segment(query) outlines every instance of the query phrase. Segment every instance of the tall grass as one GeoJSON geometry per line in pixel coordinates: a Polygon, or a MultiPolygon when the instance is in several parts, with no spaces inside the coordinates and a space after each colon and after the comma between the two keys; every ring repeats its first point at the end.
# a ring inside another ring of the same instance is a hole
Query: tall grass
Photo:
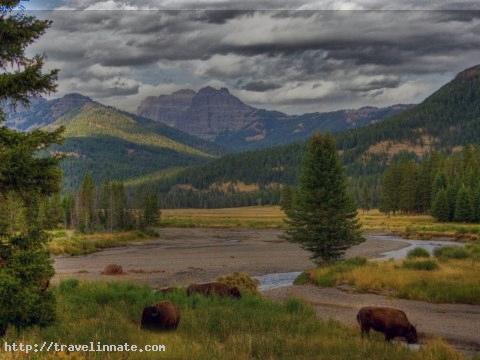
{"type": "Polygon", "coordinates": [[[65,254],[72,255],[83,255],[95,252],[107,248],[129,245],[133,243],[143,241],[157,234],[143,231],[104,232],[100,232],[91,234],[82,234],[69,230],[68,231],[61,230],[52,232],[52,238],[48,245],[49,252],[55,255],[65,254]]]}
{"type": "Polygon", "coordinates": [[[367,292],[383,293],[402,298],[422,300],[433,302],[480,304],[480,263],[477,252],[480,247],[478,243],[467,246],[468,258],[464,259],[440,258],[439,262],[432,260],[406,260],[402,262],[389,261],[385,262],[368,262],[354,266],[344,262],[328,266],[321,267],[307,271],[300,279],[323,287],[347,284],[360,291],[367,292]]]}
{"type": "MultiPolygon", "coordinates": [[[[349,328],[332,321],[317,321],[314,309],[297,300],[290,300],[283,304],[248,295],[239,300],[207,298],[201,296],[187,297],[182,290],[166,295],[156,293],[149,288],[125,283],[79,283],[76,279],[62,282],[55,290],[58,301],[58,320],[53,326],[16,333],[13,329],[8,330],[6,341],[21,341],[28,343],[51,341],[66,344],[86,343],[99,341],[104,344],[116,344],[127,343],[142,346],[146,344],[166,344],[166,353],[135,353],[111,354],[91,353],[83,354],[85,359],[241,359],[350,359],[383,359],[387,360],[408,359],[440,359],[449,360],[464,358],[439,341],[427,344],[418,352],[413,352],[401,345],[385,343],[380,335],[374,336],[370,339],[362,339],[357,328],[349,328]],[[142,307],[166,298],[178,305],[181,311],[181,322],[176,332],[157,333],[140,330],[138,324],[142,307]]],[[[34,354],[29,359],[46,359],[46,354],[34,354]]],[[[0,354],[1,359],[14,359],[6,354],[0,354]]]]}

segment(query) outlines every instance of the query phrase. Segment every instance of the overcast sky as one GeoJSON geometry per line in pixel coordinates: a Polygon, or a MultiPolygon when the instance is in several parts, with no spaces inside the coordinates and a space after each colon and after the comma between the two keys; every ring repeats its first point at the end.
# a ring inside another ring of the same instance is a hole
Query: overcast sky
{"type": "Polygon", "coordinates": [[[366,105],[382,106],[397,103],[418,103],[463,69],[480,63],[480,2],[360,0],[343,1],[275,0],[245,1],[211,0],[105,0],[33,0],[26,4],[28,10],[45,10],[34,14],[54,21],[51,28],[29,51],[47,54],[47,67],[61,69],[57,96],[72,92],[79,92],[107,104],[134,111],[143,97],[170,93],[181,88],[199,89],[204,86],[225,87],[248,104],[259,107],[295,113],[360,107],[366,105]]]}

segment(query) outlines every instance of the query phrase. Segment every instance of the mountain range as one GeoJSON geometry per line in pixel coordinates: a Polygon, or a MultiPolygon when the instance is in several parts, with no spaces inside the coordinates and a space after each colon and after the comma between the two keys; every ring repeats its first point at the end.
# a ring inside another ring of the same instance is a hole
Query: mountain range
{"type": "Polygon", "coordinates": [[[299,115],[288,115],[282,112],[260,109],[247,105],[229,92],[227,88],[216,89],[209,87],[204,87],[197,92],[187,89],[177,91],[169,95],[151,96],[144,99],[137,109],[137,114],[150,119],[161,122],[198,137],[215,142],[232,151],[239,151],[263,148],[304,140],[316,131],[336,132],[377,123],[390,116],[410,108],[413,105],[394,105],[386,108],[366,107],[354,110],[344,110],[322,113],[318,112],[299,115]]]}
{"type": "Polygon", "coordinates": [[[236,152],[247,149],[266,147],[306,139],[314,130],[332,131],[375,123],[410,106],[401,105],[380,109],[367,107],[357,110],[345,110],[329,113],[320,113],[291,116],[278,112],[256,109],[245,104],[224,88],[219,90],[207,87],[198,91],[182,90],[170,95],[146,99],[139,108],[140,116],[103,105],[83,95],[74,93],[50,100],[39,97],[31,99],[30,106],[3,104],[7,126],[23,131],[27,131],[36,128],[52,129],[61,126],[65,127],[64,143],[50,150],[67,154],[62,163],[65,189],[72,189],[77,187],[85,173],[90,172],[97,182],[109,179],[128,180],[135,184],[146,180],[151,181],[163,179],[165,174],[173,175],[187,167],[202,165],[228,152],[236,152]]]}
{"type": "Polygon", "coordinates": [[[294,183],[303,148],[303,141],[315,130],[335,132],[338,148],[348,172],[353,178],[380,174],[391,159],[407,152],[412,156],[422,156],[433,150],[456,151],[466,144],[480,144],[480,64],[462,72],[418,105],[397,105],[381,109],[366,107],[356,110],[340,110],[335,112],[289,115],[279,112],[257,109],[245,104],[225,89],[204,88],[198,91],[182,90],[170,95],[147,98],[139,107],[138,116],[99,103],[79,94],[70,94],[58,99],[48,100],[40,98],[33,99],[30,108],[18,107],[14,110],[5,103],[7,125],[22,130],[38,127],[48,128],[65,126],[65,143],[50,150],[64,152],[67,156],[62,164],[67,189],[75,188],[87,170],[92,173],[96,181],[107,179],[127,180],[132,184],[155,183],[163,192],[172,189],[207,189],[227,183],[239,182],[267,187],[274,183],[294,183]],[[235,152],[254,149],[240,154],[235,152]]]}
{"type": "Polygon", "coordinates": [[[61,165],[64,173],[64,185],[67,190],[76,188],[86,173],[90,172],[97,183],[109,179],[125,180],[136,177],[148,176],[164,170],[180,169],[188,166],[199,165],[223,154],[223,149],[217,145],[182,132],[166,125],[101,104],[79,94],[70,94],[58,99],[50,100],[39,98],[33,100],[30,108],[18,107],[16,112],[7,105],[7,125],[23,130],[40,127],[48,130],[62,126],[65,128],[64,135],[65,140],[63,144],[53,147],[49,151],[62,153],[66,156],[61,165]]]}
{"type": "MultiPolygon", "coordinates": [[[[388,163],[399,156],[421,157],[433,151],[454,152],[469,144],[480,144],[480,64],[461,72],[451,81],[440,88],[419,104],[379,122],[368,126],[352,129],[335,134],[338,149],[348,174],[353,182],[369,178],[380,176],[388,163]]],[[[238,182],[249,184],[254,183],[263,188],[275,183],[295,184],[305,142],[297,142],[287,145],[277,146],[261,150],[244,152],[240,154],[230,154],[192,169],[186,169],[178,173],[172,178],[164,180],[157,185],[163,192],[175,184],[186,184],[199,190],[208,189],[212,184],[238,182]]]]}

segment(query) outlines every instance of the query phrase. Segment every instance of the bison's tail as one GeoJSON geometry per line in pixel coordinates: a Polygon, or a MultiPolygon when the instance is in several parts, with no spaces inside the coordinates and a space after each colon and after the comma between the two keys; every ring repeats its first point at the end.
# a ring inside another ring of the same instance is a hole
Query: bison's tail
{"type": "Polygon", "coordinates": [[[360,315],[361,314],[357,313],[356,318],[358,323],[361,324],[360,315]]]}

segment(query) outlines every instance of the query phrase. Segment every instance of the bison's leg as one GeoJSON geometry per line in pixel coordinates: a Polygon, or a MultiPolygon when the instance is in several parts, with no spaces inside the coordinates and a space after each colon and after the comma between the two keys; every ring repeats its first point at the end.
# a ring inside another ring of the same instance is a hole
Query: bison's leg
{"type": "Polygon", "coordinates": [[[388,331],[386,331],[385,334],[385,341],[390,342],[395,336],[394,334],[388,331]]]}
{"type": "Polygon", "coordinates": [[[369,336],[370,327],[368,326],[361,325],[361,334],[363,338],[365,334],[368,336],[369,336]]]}

